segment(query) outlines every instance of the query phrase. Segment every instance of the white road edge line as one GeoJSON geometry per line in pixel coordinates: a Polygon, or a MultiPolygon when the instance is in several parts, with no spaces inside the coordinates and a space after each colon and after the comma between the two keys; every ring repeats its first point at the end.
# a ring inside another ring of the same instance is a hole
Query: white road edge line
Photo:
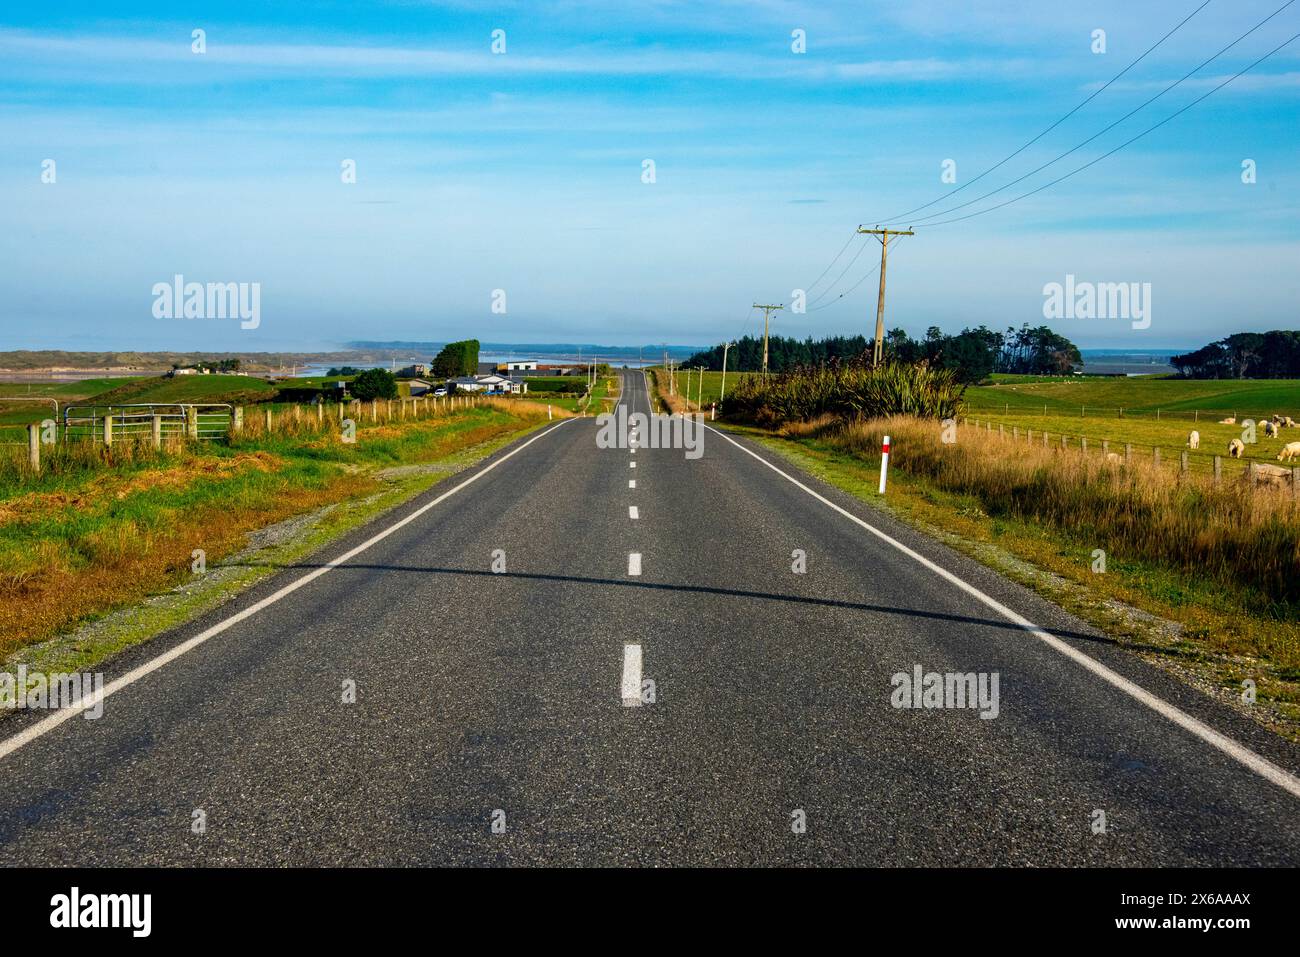
{"type": "Polygon", "coordinates": [[[641,575],[642,569],[642,557],[641,553],[631,552],[628,556],[628,569],[627,574],[630,576],[637,576],[641,575]]]}
{"type": "Polygon", "coordinates": [[[640,644],[624,644],[623,667],[621,685],[621,695],[623,707],[636,707],[641,705],[642,663],[642,650],[640,644]]]}
{"type": "Polygon", "coordinates": [[[275,592],[107,684],[98,692],[82,701],[78,707],[53,712],[45,718],[0,743],[0,759],[53,730],[64,722],[92,708],[114,693],[136,682],[173,661],[236,624],[251,617],[302,587],[342,565],[421,516],[437,505],[479,479],[532,444],[574,419],[565,419],[543,431],[405,517],[333,560],[286,585],[275,592]]]}
{"type": "Polygon", "coordinates": [[[1150,692],[1030,621],[970,584],[820,494],[762,457],[711,426],[705,427],[816,499],[981,602],[994,611],[1113,686],[1294,796],[1300,799],[1300,779],[1289,772],[1150,692]]]}

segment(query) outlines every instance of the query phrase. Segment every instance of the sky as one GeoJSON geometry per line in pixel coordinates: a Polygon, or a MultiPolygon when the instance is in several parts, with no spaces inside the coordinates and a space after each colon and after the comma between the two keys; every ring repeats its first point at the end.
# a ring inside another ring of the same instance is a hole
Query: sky
{"type": "Polygon", "coordinates": [[[857,225],[916,229],[889,247],[886,324],[912,332],[1047,323],[1085,348],[1188,349],[1237,331],[1300,327],[1300,39],[1133,144],[1060,183],[998,210],[983,211],[1092,161],[1174,113],[1300,32],[1298,1],[1172,90],[1047,169],[933,223],[979,212],[966,220],[928,227],[924,218],[1002,187],[1099,133],[1283,6],[1286,0],[1215,0],[1082,109],[969,188],[963,185],[1044,132],[1193,12],[1203,0],[884,2],[421,2],[417,0],[274,3],[113,2],[5,4],[0,23],[0,349],[324,350],[355,339],[708,344],[762,331],[753,303],[784,303],[772,331],[802,337],[873,332],[881,245],[857,225]],[[258,283],[257,327],[228,318],[159,318],[157,283],[258,283]],[[1135,283],[1149,294],[1147,317],[1044,319],[1045,286],[1075,283],[1135,283]]]}

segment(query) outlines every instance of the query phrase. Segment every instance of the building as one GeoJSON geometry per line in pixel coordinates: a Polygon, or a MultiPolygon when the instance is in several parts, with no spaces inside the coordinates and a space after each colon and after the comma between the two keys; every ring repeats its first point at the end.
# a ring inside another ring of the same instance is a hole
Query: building
{"type": "Polygon", "coordinates": [[[424,395],[430,391],[433,387],[430,382],[417,378],[409,379],[409,393],[411,397],[418,397],[424,395]]]}

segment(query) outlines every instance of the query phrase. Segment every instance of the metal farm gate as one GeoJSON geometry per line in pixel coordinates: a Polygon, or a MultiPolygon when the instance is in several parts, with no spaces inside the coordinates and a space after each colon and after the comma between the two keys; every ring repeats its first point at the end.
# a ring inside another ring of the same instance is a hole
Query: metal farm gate
{"type": "Polygon", "coordinates": [[[70,406],[63,410],[63,441],[84,440],[99,442],[138,438],[155,438],[161,441],[189,438],[200,441],[221,441],[229,435],[234,414],[233,406],[226,404],[174,404],[143,403],[139,404],[70,406]]]}

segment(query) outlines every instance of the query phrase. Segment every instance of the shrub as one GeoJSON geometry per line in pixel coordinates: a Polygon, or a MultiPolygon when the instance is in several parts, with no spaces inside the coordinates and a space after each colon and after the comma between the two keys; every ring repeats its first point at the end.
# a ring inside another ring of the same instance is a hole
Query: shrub
{"type": "Polygon", "coordinates": [[[364,401],[368,401],[376,399],[392,399],[398,397],[398,388],[396,378],[390,371],[379,368],[374,368],[361,373],[354,378],[349,387],[350,393],[354,398],[364,401]]]}
{"type": "Polygon", "coordinates": [[[834,362],[819,366],[806,366],[773,376],[746,375],[722,402],[721,412],[762,424],[811,419],[825,414],[843,418],[856,419],[898,415],[940,419],[956,416],[961,407],[965,389],[952,369],[934,368],[924,362],[912,363],[889,362],[874,368],[861,359],[846,363],[834,362]]]}

